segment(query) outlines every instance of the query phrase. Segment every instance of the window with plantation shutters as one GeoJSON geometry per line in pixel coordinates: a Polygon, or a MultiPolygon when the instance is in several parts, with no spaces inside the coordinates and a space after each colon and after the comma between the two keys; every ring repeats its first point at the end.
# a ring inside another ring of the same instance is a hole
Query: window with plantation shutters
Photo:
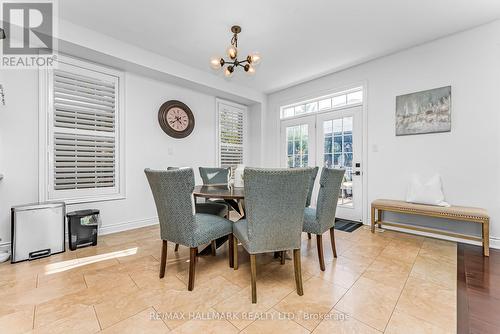
{"type": "Polygon", "coordinates": [[[46,200],[62,199],[71,202],[83,202],[87,200],[112,199],[123,196],[123,185],[120,137],[120,123],[121,117],[120,88],[122,77],[120,72],[81,61],[67,59],[60,62],[57,68],[46,73],[47,87],[47,130],[46,140],[47,144],[46,193],[46,200]]]}
{"type": "Polygon", "coordinates": [[[235,167],[239,164],[244,164],[244,137],[245,109],[236,105],[227,103],[223,101],[218,101],[218,127],[219,163],[220,167],[235,167]]]}

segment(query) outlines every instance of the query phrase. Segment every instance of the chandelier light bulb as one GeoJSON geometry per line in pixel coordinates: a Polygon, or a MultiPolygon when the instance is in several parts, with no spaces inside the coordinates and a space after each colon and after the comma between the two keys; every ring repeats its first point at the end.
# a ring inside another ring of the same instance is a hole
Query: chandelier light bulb
{"type": "Polygon", "coordinates": [[[249,62],[253,65],[258,65],[260,62],[261,61],[261,57],[260,53],[256,52],[255,52],[249,56],[250,60],[249,62]]]}
{"type": "Polygon", "coordinates": [[[234,45],[230,45],[232,46],[228,47],[226,51],[228,56],[232,59],[236,59],[238,53],[237,49],[234,45]]]}
{"type": "Polygon", "coordinates": [[[219,56],[215,56],[210,59],[210,65],[212,69],[217,70],[221,68],[224,64],[224,60],[220,57],[219,56]]]}
{"type": "Polygon", "coordinates": [[[246,64],[244,67],[245,72],[249,75],[254,75],[256,71],[255,70],[254,66],[250,65],[251,64],[246,64]]]}
{"type": "Polygon", "coordinates": [[[225,69],[224,74],[227,78],[231,77],[234,71],[234,67],[233,66],[229,66],[225,69]]]}

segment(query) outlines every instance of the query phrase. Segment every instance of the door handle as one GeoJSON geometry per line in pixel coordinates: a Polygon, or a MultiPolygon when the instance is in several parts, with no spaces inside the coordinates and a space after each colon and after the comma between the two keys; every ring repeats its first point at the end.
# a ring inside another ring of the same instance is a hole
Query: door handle
{"type": "Polygon", "coordinates": [[[361,174],[361,171],[355,171],[351,174],[358,176],[362,175],[361,174]]]}

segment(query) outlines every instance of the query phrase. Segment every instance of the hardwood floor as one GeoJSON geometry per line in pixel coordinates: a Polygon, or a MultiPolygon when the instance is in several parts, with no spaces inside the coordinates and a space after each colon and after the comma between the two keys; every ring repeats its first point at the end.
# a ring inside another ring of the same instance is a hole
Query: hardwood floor
{"type": "Polygon", "coordinates": [[[458,333],[480,333],[484,334],[493,333],[500,333],[500,251],[495,249],[490,249],[490,257],[486,258],[482,256],[482,251],[481,247],[462,244],[458,244],[457,284],[458,333]]]}
{"type": "Polygon", "coordinates": [[[304,232],[300,251],[303,287],[303,296],[297,296],[292,260],[283,264],[271,254],[257,255],[257,304],[251,304],[251,271],[248,254],[239,246],[239,271],[228,266],[228,244],[218,249],[216,255],[198,257],[193,292],[187,289],[188,281],[190,249],[182,246],[174,253],[174,244],[168,243],[167,262],[164,279],[159,279],[162,242],[159,238],[159,229],[155,226],[99,237],[98,246],[71,251],[35,261],[16,264],[0,263],[0,333],[73,333],[121,333],[125,332],[176,333],[220,332],[225,333],[330,333],[334,332],[357,333],[456,333],[456,244],[388,231],[372,234],[364,226],[351,233],[335,231],[338,258],[334,258],[328,240],[324,240],[325,271],[320,271],[315,238],[309,240],[304,232]]]}

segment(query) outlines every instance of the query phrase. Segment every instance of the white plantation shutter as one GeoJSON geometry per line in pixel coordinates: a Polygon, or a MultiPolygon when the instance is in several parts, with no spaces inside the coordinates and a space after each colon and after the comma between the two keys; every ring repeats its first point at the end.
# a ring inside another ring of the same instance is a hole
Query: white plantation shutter
{"type": "Polygon", "coordinates": [[[244,110],[233,106],[220,103],[218,110],[219,113],[218,118],[219,122],[218,126],[219,130],[219,163],[221,167],[235,167],[239,164],[244,164],[244,123],[245,119],[244,110]]]}
{"type": "Polygon", "coordinates": [[[95,188],[108,187],[114,187],[115,183],[115,141],[113,137],[80,135],[63,133],[54,133],[54,190],[71,189],[95,188]]]}
{"type": "Polygon", "coordinates": [[[115,119],[115,94],[116,88],[114,82],[109,82],[101,81],[56,70],[54,74],[54,126],[59,127],[75,129],[113,132],[115,119]]]}
{"type": "Polygon", "coordinates": [[[120,193],[119,126],[119,82],[121,77],[114,75],[112,70],[103,68],[93,64],[83,68],[86,64],[78,60],[77,64],[62,62],[48,76],[48,130],[47,138],[49,145],[47,152],[48,156],[48,199],[62,199],[66,200],[96,198],[120,193]]]}

